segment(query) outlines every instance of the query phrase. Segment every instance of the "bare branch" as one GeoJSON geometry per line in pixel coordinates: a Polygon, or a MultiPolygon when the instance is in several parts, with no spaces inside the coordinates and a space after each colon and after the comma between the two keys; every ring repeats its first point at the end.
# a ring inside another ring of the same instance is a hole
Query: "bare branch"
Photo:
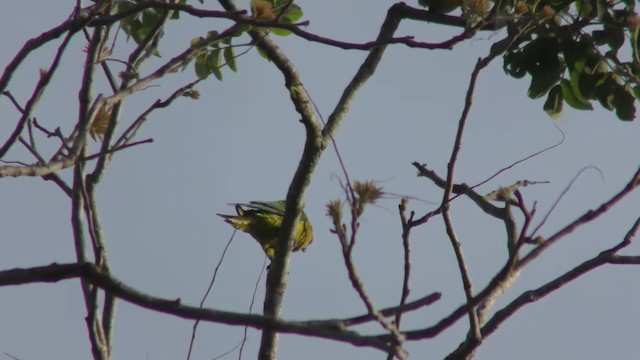
{"type": "MultiPolygon", "coordinates": [[[[16,269],[0,271],[0,286],[15,285],[42,282],[55,282],[67,279],[80,278],[84,279],[89,283],[106,291],[121,299],[144,308],[180,317],[185,319],[207,321],[236,326],[248,326],[259,329],[272,328],[279,332],[311,336],[344,342],[359,346],[365,346],[375,348],[385,352],[389,351],[392,347],[387,342],[370,336],[364,336],[352,331],[347,330],[339,323],[323,321],[286,321],[266,316],[238,313],[183,305],[179,299],[170,300],[152,296],[141,292],[124,284],[112,276],[102,272],[94,265],[90,263],[74,263],[70,264],[54,264],[26,269],[16,269]]],[[[429,300],[433,301],[436,296],[432,295],[429,300]]]]}
{"type": "MultiPolygon", "coordinates": [[[[542,286],[534,290],[530,290],[523,293],[493,316],[482,329],[482,336],[486,337],[495,332],[500,325],[523,307],[527,305],[535,302],[543,298],[575,280],[581,276],[605,264],[627,264],[640,265],[640,256],[632,257],[620,257],[615,253],[626,245],[630,244],[632,239],[640,227],[640,218],[638,218],[620,243],[616,246],[608,250],[602,252],[597,256],[584,262],[562,275],[542,286]]],[[[465,342],[446,358],[451,359],[464,359],[475,350],[478,344],[474,344],[465,342]]]]}
{"type": "Polygon", "coordinates": [[[0,79],[0,92],[4,92],[10,81],[15,71],[31,52],[37,49],[47,43],[59,37],[67,31],[76,32],[86,25],[89,20],[89,18],[85,16],[78,16],[68,20],[48,31],[43,33],[38,36],[27,41],[14,57],[10,63],[6,66],[0,79]]]}
{"type": "MultiPolygon", "coordinates": [[[[477,78],[481,70],[487,66],[498,54],[495,54],[479,60],[471,75],[470,83],[468,88],[463,111],[459,121],[458,129],[449,163],[448,164],[447,176],[442,203],[442,213],[447,233],[456,257],[463,284],[464,291],[467,299],[467,305],[471,302],[473,295],[472,283],[463,253],[461,245],[456,234],[449,210],[449,200],[453,189],[454,181],[454,172],[455,166],[462,144],[462,139],[472,102],[473,95],[477,78]]],[[[469,305],[468,313],[470,324],[470,334],[474,342],[481,342],[480,326],[478,320],[477,314],[474,308],[469,305]]]]}
{"type": "MultiPolygon", "coordinates": [[[[421,298],[405,304],[401,306],[396,306],[378,310],[379,313],[386,317],[394,316],[399,313],[406,313],[410,311],[416,310],[422,307],[430,305],[441,299],[441,294],[436,292],[421,298]]],[[[336,319],[324,321],[320,321],[319,324],[325,324],[329,325],[334,324],[341,324],[347,327],[361,324],[375,320],[374,316],[368,313],[368,314],[346,319],[336,319]]]]}
{"type": "Polygon", "coordinates": [[[69,42],[75,33],[76,32],[69,32],[60,45],[50,66],[48,69],[40,71],[40,79],[36,85],[32,95],[27,102],[23,111],[21,111],[22,116],[21,117],[12,133],[0,149],[0,158],[4,157],[7,152],[13,145],[22,132],[24,127],[44,92],[57,68],[69,42]]]}
{"type": "Polygon", "coordinates": [[[537,257],[550,246],[579,227],[594,220],[608,211],[612,207],[634,190],[640,185],[640,166],[624,188],[607,201],[602,204],[595,210],[590,210],[586,212],[578,218],[554,234],[549,237],[538,246],[526,255],[519,263],[519,267],[524,267],[537,257]]]}
{"type": "MultiPolygon", "coordinates": [[[[71,158],[82,158],[86,152],[86,141],[88,131],[98,109],[96,104],[100,102],[98,98],[91,106],[91,94],[95,71],[95,65],[99,56],[100,46],[106,34],[106,28],[96,28],[88,47],[85,61],[81,87],[79,93],[79,102],[78,121],[76,127],[77,136],[72,147],[73,151],[69,154],[71,158]]],[[[76,251],[76,258],[78,262],[86,262],[87,260],[85,232],[82,215],[85,211],[86,220],[89,224],[88,229],[97,266],[103,266],[103,261],[100,257],[103,251],[100,247],[105,245],[101,241],[101,234],[95,232],[92,226],[92,220],[96,220],[87,211],[91,206],[84,172],[85,162],[78,162],[74,168],[73,177],[74,175],[71,218],[73,231],[73,238],[76,251]]],[[[94,359],[99,360],[110,360],[111,346],[100,316],[98,289],[84,280],[81,281],[87,313],[86,321],[94,359]]]]}
{"type": "MultiPolygon", "coordinates": [[[[411,230],[409,223],[411,219],[407,219],[406,214],[406,209],[408,202],[407,198],[403,198],[398,207],[402,230],[402,239],[404,258],[404,270],[401,295],[399,306],[400,308],[405,305],[410,292],[410,286],[409,284],[411,272],[411,256],[409,239],[411,230]]],[[[398,309],[395,315],[394,323],[397,330],[400,330],[402,316],[403,312],[398,309]]],[[[395,355],[392,351],[387,354],[387,360],[392,360],[395,355]]],[[[413,211],[410,216],[413,217],[413,211]]]]}

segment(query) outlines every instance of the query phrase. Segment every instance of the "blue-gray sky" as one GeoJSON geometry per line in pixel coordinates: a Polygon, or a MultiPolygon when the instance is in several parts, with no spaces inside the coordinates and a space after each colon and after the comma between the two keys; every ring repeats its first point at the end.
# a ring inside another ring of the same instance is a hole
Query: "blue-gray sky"
{"type": "MultiPolygon", "coordinates": [[[[116,154],[100,187],[98,200],[113,272],[120,279],[142,291],[192,304],[199,303],[232,229],[214,214],[234,212],[228,203],[284,198],[302,149],[305,135],[277,69],[253,50],[238,59],[239,73],[224,72],[223,82],[211,78],[199,85],[201,100],[179,99],[170,108],[154,112],[137,138],[155,141],[116,154]]],[[[558,125],[567,138],[560,146],[513,168],[479,189],[483,194],[523,179],[552,182],[522,189],[529,204],[537,200],[538,222],[576,173],[585,166],[597,166],[604,175],[588,170],[575,183],[541,230],[542,236],[550,234],[619,191],[639,165],[639,122],[623,123],[602,108],[589,113],[567,109],[560,121],[551,120],[542,110],[543,101],[526,98],[527,81],[507,78],[498,59],[480,77],[455,179],[470,184],[481,182],[499,169],[559,141],[558,125]]],[[[386,192],[420,198],[408,205],[420,215],[434,208],[442,195],[437,187],[417,175],[410,162],[423,162],[444,176],[472,67],[501,34],[486,33],[449,50],[429,51],[390,46],[377,72],[358,95],[335,139],[352,179],[376,181],[386,192]]],[[[631,359],[636,352],[640,267],[607,266],[594,271],[539,302],[523,308],[480,347],[476,359],[518,358],[631,359]]],[[[285,319],[322,319],[362,314],[366,310],[347,280],[337,238],[331,232],[324,205],[330,200],[343,197],[339,181],[340,168],[333,150],[326,151],[315,173],[306,200],[306,211],[315,227],[315,241],[306,253],[294,254],[283,312],[285,319]]],[[[57,283],[0,288],[0,351],[22,359],[64,358],[85,359],[90,357],[81,291],[78,280],[57,283]]],[[[5,269],[69,262],[75,259],[70,222],[70,201],[55,185],[37,178],[3,178],[0,184],[0,268],[5,269]]],[[[377,306],[384,307],[398,303],[402,276],[401,228],[397,213],[398,196],[390,195],[365,212],[354,257],[365,286],[377,306]]],[[[403,319],[403,328],[430,326],[462,303],[464,296],[454,256],[440,217],[412,233],[412,300],[437,290],[444,295],[438,303],[403,319]]],[[[523,291],[541,285],[619,241],[639,214],[640,196],[634,193],[601,219],[576,231],[527,268],[497,306],[503,306],[523,291]]],[[[113,359],[186,359],[192,322],[118,303],[113,359]]],[[[299,69],[303,84],[325,117],[367,54],[327,47],[291,36],[275,39],[299,69]]],[[[504,263],[506,248],[502,224],[487,217],[465,198],[452,203],[452,212],[476,289],[481,289],[504,263]]],[[[374,39],[391,1],[300,1],[311,32],[347,41],[362,42],[374,39]]],[[[252,238],[238,233],[228,252],[207,307],[246,312],[265,256],[252,238]]],[[[13,1],[0,12],[0,67],[5,67],[25,41],[67,19],[76,1],[13,1]]],[[[71,43],[59,71],[34,114],[43,125],[69,131],[78,115],[77,95],[83,61],[83,36],[77,35],[71,43]]],[[[312,338],[288,335],[281,337],[280,359],[383,358],[379,352],[312,338]]],[[[143,69],[147,73],[188,46],[191,38],[224,28],[228,23],[184,17],[169,24],[160,48],[163,58],[150,61],[143,69]]],[[[231,349],[241,340],[243,328],[201,323],[193,359],[210,359],[231,349]]],[[[172,75],[125,102],[123,121],[130,122],[153,102],[196,77],[191,67],[172,75]]],[[[28,99],[41,69],[49,66],[55,47],[50,45],[38,50],[19,69],[8,88],[22,104],[28,99]]],[[[412,358],[442,358],[463,340],[468,324],[463,320],[436,339],[406,344],[412,358]]],[[[399,31],[425,41],[441,41],[454,32],[439,25],[407,22],[399,31]]],[[[0,101],[0,134],[4,140],[19,116],[6,97],[0,101]]],[[[250,329],[244,357],[255,358],[261,334],[250,329]]],[[[23,150],[15,149],[4,160],[29,160],[23,150]]],[[[120,42],[112,57],[123,56],[134,44],[120,42]]],[[[54,140],[40,139],[42,152],[58,147],[54,140]]],[[[104,78],[98,76],[95,94],[108,91],[104,78]]],[[[254,311],[261,312],[264,287],[261,283],[254,311]]],[[[636,241],[626,252],[637,254],[640,248],[636,241]]],[[[361,329],[370,333],[382,331],[376,325],[361,329]]],[[[217,2],[206,1],[203,7],[217,9],[217,2]]],[[[120,63],[111,62],[114,72],[122,70],[120,63]]],[[[69,180],[69,169],[60,173],[69,180]]]]}

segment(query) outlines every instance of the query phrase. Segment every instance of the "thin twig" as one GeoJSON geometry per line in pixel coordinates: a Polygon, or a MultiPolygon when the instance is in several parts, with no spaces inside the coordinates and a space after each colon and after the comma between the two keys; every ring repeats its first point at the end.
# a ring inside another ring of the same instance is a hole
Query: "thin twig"
{"type": "MultiPolygon", "coordinates": [[[[207,298],[213,288],[217,275],[218,271],[221,266],[227,251],[233,240],[237,230],[234,230],[229,240],[224,248],[222,253],[214,269],[211,281],[199,305],[199,308],[202,309],[207,298]]],[[[193,326],[189,347],[186,360],[189,360],[191,355],[196,336],[197,328],[201,319],[196,319],[193,326]]]]}
{"type": "MultiPolygon", "coordinates": [[[[266,267],[267,258],[265,256],[261,270],[255,284],[253,291],[249,308],[248,313],[251,314],[255,303],[256,296],[261,279],[265,271],[266,267]]],[[[241,360],[244,347],[245,343],[246,343],[248,330],[248,326],[244,327],[242,342],[241,340],[240,348],[238,356],[238,359],[241,360]]]]}
{"type": "MultiPolygon", "coordinates": [[[[411,217],[407,219],[406,214],[406,210],[408,202],[407,198],[403,198],[398,207],[402,230],[402,239],[404,258],[404,270],[400,302],[399,305],[400,308],[405,305],[410,292],[410,288],[409,284],[411,271],[411,265],[410,246],[409,239],[411,230],[411,226],[409,224],[414,213],[411,213],[411,217]]],[[[394,323],[397,329],[400,330],[403,311],[396,311],[394,323]]],[[[392,360],[395,355],[392,351],[387,354],[387,360],[392,360]]]]}
{"type": "Polygon", "coordinates": [[[535,227],[530,236],[533,237],[545,223],[550,216],[553,211],[557,206],[561,200],[568,192],[580,175],[584,173],[586,170],[593,169],[599,172],[602,180],[604,180],[604,176],[601,170],[594,166],[588,166],[583,168],[576,174],[554,202],[549,210],[543,217],[540,223],[535,227]]]}
{"type": "Polygon", "coordinates": [[[348,193],[348,189],[344,189],[348,199],[351,212],[350,234],[349,236],[344,225],[340,223],[340,218],[336,216],[332,216],[333,224],[333,232],[337,235],[340,241],[345,266],[352,286],[364,304],[370,316],[374,319],[386,330],[392,335],[395,346],[388,352],[394,356],[401,358],[406,357],[406,353],[401,347],[404,340],[404,336],[399,331],[397,327],[386,320],[384,315],[378,311],[373,302],[365,290],[361,279],[356,270],[352,255],[357,236],[359,225],[359,214],[357,211],[358,206],[356,203],[358,200],[348,193]]]}
{"type": "Polygon", "coordinates": [[[595,210],[589,210],[557,232],[546,239],[539,245],[525,256],[523,258],[519,263],[518,267],[523,267],[532,261],[553,244],[579,227],[594,220],[608,211],[616,204],[639,186],[640,186],[640,166],[634,174],[629,182],[625,185],[623,189],[617,193],[607,201],[603,203],[595,210]]]}

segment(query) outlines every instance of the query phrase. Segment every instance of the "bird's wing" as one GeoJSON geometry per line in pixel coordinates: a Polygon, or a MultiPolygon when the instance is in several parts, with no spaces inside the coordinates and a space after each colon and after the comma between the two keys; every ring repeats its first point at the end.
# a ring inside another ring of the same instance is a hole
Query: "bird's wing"
{"type": "MultiPolygon", "coordinates": [[[[248,203],[237,203],[232,205],[238,205],[243,207],[249,210],[253,210],[276,215],[284,216],[285,206],[286,202],[283,200],[277,201],[252,201],[248,203]]],[[[306,220],[308,219],[306,214],[303,209],[301,215],[301,219],[306,220]]]]}
{"type": "Polygon", "coordinates": [[[282,201],[252,201],[248,204],[240,204],[248,209],[255,210],[275,215],[284,216],[285,205],[285,201],[281,200],[282,201]]]}

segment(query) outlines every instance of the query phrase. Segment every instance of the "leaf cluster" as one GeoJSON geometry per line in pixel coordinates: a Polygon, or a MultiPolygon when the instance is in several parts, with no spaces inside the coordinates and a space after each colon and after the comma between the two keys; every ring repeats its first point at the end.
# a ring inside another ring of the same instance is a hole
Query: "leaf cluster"
{"type": "Polygon", "coordinates": [[[597,101],[605,109],[613,111],[620,120],[634,120],[636,110],[636,101],[640,95],[640,63],[638,55],[638,26],[633,1],[626,1],[614,6],[599,0],[537,2],[533,5],[520,2],[519,11],[520,20],[507,27],[510,32],[525,32],[522,28],[523,21],[534,19],[537,23],[532,31],[527,32],[504,55],[504,70],[508,75],[519,79],[529,75],[531,80],[527,95],[533,99],[547,96],[543,109],[554,118],[561,114],[564,102],[577,110],[593,110],[593,102],[597,101]]]}

